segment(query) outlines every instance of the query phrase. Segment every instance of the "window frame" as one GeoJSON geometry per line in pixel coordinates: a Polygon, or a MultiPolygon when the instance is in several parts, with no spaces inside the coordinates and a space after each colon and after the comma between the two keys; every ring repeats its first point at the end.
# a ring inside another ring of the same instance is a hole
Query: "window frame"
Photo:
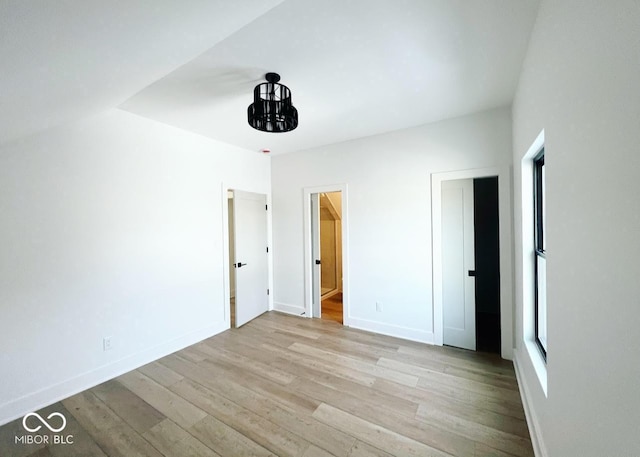
{"type": "Polygon", "coordinates": [[[546,363],[547,357],[547,352],[539,337],[539,282],[538,259],[539,257],[545,260],[546,266],[546,251],[544,242],[545,238],[544,229],[545,225],[543,208],[545,197],[543,177],[543,169],[545,162],[545,150],[544,147],[533,157],[533,175],[534,189],[533,189],[534,203],[534,286],[535,295],[534,302],[534,333],[535,341],[546,363]]]}

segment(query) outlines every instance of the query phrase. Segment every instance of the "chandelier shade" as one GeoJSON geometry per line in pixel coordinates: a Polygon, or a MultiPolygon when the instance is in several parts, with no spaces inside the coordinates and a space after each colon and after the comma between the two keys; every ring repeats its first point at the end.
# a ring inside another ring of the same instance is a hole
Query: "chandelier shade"
{"type": "Polygon", "coordinates": [[[287,132],[295,129],[298,125],[298,113],[296,108],[292,105],[291,92],[287,86],[278,83],[280,79],[279,75],[275,73],[267,73],[265,77],[267,82],[258,84],[254,89],[254,101],[248,108],[248,124],[255,129],[266,132],[287,132]]]}

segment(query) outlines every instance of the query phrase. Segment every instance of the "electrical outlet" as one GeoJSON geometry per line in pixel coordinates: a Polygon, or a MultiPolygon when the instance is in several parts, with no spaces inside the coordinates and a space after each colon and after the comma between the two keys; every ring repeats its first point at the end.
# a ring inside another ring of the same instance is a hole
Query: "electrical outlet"
{"type": "Polygon", "coordinates": [[[110,336],[108,336],[103,338],[103,350],[106,351],[111,350],[112,348],[112,337],[110,336]]]}
{"type": "Polygon", "coordinates": [[[378,312],[382,312],[383,310],[383,306],[381,302],[376,302],[376,311],[378,312]]]}

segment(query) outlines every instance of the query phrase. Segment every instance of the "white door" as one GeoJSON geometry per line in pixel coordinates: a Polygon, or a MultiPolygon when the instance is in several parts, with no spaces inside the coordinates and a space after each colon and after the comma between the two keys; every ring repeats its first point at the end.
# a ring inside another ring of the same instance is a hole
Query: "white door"
{"type": "Polygon", "coordinates": [[[321,318],[321,286],[320,229],[320,209],[319,194],[315,193],[311,195],[311,232],[312,254],[312,267],[313,271],[312,286],[312,317],[321,318]]]}
{"type": "Polygon", "coordinates": [[[243,325],[268,310],[268,271],[267,248],[267,220],[266,195],[233,190],[234,206],[234,230],[235,256],[234,260],[236,289],[236,327],[243,325]]]}
{"type": "Polygon", "coordinates": [[[473,179],[442,181],[442,257],[443,293],[443,340],[444,344],[472,350],[476,350],[475,307],[475,276],[474,243],[473,179]]]}

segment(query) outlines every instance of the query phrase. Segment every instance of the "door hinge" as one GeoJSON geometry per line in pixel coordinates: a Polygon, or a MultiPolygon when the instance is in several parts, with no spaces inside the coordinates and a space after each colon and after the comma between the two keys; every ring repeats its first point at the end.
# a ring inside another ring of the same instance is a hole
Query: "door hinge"
{"type": "Polygon", "coordinates": [[[270,293],[269,289],[267,289],[267,295],[271,294],[270,293]]]}
{"type": "Polygon", "coordinates": [[[268,210],[268,205],[265,205],[265,210],[268,210]]]}
{"type": "Polygon", "coordinates": [[[266,248],[266,251],[268,254],[269,250],[268,245],[266,248]]]}

